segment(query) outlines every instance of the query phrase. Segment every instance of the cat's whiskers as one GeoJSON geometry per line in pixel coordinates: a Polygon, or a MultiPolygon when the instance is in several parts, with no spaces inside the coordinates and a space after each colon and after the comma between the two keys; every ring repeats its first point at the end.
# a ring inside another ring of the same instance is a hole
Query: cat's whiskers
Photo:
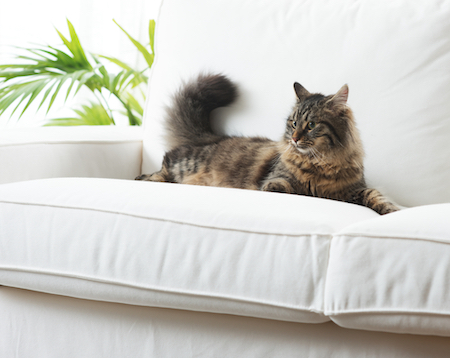
{"type": "Polygon", "coordinates": [[[322,158],[319,158],[319,154],[321,154],[313,147],[310,148],[311,153],[315,160],[319,163],[326,164],[323,160],[322,158]]]}

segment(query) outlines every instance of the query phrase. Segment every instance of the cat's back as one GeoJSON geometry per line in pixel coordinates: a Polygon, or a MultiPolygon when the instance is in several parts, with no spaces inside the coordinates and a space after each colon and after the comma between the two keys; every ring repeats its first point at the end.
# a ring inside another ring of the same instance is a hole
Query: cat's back
{"type": "Polygon", "coordinates": [[[279,156],[278,143],[263,137],[228,137],[224,136],[212,143],[196,146],[190,145],[180,146],[167,153],[165,163],[174,169],[175,181],[186,184],[203,185],[249,189],[259,190],[260,184],[279,156]]]}

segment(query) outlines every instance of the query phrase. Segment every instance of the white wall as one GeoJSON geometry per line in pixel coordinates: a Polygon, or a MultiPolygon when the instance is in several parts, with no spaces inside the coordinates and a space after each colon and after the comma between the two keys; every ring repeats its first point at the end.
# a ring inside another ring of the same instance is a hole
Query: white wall
{"type": "MultiPolygon", "coordinates": [[[[66,18],[70,20],[76,29],[82,45],[87,51],[119,58],[133,66],[144,68],[144,62],[140,60],[137,51],[125,35],[112,21],[113,18],[128,32],[142,43],[148,44],[148,21],[157,17],[161,0],[16,0],[0,0],[0,64],[13,62],[13,54],[18,52],[13,46],[29,47],[36,44],[58,45],[62,43],[56,32],[55,27],[69,38],[66,22],[66,18]]],[[[6,113],[0,117],[0,126],[40,126],[45,115],[45,111],[36,112],[32,109],[27,111],[19,122],[16,121],[17,115],[12,118],[6,113]]],[[[50,116],[57,117],[72,115],[71,111],[64,108],[63,99],[54,104],[55,109],[51,111],[50,116]]]]}

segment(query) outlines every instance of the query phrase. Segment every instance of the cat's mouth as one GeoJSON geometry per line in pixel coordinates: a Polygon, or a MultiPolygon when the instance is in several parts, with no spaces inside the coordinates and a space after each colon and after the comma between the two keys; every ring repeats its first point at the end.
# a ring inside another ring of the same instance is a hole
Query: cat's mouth
{"type": "Polygon", "coordinates": [[[297,142],[297,143],[293,140],[291,140],[290,143],[294,148],[302,154],[305,155],[310,153],[311,149],[311,147],[297,142]]]}

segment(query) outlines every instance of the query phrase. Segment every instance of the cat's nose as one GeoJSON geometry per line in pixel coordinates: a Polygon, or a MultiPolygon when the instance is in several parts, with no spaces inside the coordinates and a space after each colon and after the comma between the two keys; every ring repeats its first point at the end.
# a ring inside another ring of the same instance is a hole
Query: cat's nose
{"type": "Polygon", "coordinates": [[[292,136],[292,140],[296,143],[299,141],[300,137],[298,136],[292,136]]]}

